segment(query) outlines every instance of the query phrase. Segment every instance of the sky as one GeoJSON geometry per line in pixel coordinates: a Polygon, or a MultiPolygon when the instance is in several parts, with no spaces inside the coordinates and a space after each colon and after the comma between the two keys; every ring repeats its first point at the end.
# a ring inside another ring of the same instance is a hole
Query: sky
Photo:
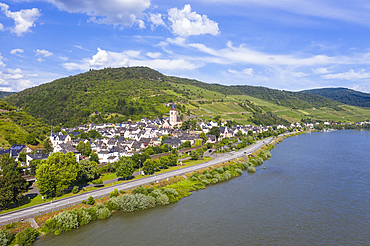
{"type": "Polygon", "coordinates": [[[168,1],[158,0],[24,0],[0,1],[0,91],[11,91],[16,92],[61,78],[85,72],[91,69],[101,69],[109,67],[147,66],[167,75],[195,79],[203,82],[230,85],[248,85],[269,87],[275,89],[295,91],[307,89],[330,87],[344,87],[370,93],[370,0],[279,0],[187,0],[168,1]]]}

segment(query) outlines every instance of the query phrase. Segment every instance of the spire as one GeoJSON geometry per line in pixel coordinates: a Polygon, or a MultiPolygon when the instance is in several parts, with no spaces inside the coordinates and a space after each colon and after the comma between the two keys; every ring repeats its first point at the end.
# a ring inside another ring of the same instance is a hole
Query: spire
{"type": "Polygon", "coordinates": [[[53,133],[53,126],[51,126],[51,132],[50,136],[51,136],[55,135],[53,133]]]}
{"type": "Polygon", "coordinates": [[[173,100],[171,108],[171,110],[174,110],[175,108],[174,100],[173,100]]]}

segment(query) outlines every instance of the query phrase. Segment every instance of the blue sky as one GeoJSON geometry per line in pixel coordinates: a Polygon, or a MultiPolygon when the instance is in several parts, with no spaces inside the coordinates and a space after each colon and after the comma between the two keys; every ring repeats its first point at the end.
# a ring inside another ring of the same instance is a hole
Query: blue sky
{"type": "Polygon", "coordinates": [[[218,83],[228,85],[252,85],[294,91],[306,89],[328,87],[345,87],[365,92],[370,92],[370,2],[362,0],[343,1],[339,0],[233,0],[162,1],[152,0],[51,0],[38,1],[28,0],[0,1],[0,91],[18,91],[60,78],[85,72],[90,69],[100,69],[106,67],[137,66],[148,66],[165,74],[195,79],[209,83],[218,83]]]}

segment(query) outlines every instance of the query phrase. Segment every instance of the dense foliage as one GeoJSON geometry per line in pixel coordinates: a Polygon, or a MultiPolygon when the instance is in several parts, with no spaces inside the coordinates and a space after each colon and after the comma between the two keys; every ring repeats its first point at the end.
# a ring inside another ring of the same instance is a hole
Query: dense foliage
{"type": "Polygon", "coordinates": [[[324,88],[320,89],[315,89],[303,91],[306,93],[310,93],[318,95],[327,98],[346,104],[355,106],[364,107],[370,107],[370,94],[368,93],[364,93],[357,91],[345,88],[324,88]]]}

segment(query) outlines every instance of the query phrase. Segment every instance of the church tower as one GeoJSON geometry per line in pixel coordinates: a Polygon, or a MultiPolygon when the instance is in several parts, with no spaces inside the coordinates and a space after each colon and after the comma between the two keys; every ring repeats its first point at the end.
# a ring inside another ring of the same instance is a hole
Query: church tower
{"type": "Polygon", "coordinates": [[[172,127],[174,127],[177,123],[177,111],[175,107],[174,101],[173,99],[172,105],[170,111],[170,117],[169,122],[172,127]]]}

